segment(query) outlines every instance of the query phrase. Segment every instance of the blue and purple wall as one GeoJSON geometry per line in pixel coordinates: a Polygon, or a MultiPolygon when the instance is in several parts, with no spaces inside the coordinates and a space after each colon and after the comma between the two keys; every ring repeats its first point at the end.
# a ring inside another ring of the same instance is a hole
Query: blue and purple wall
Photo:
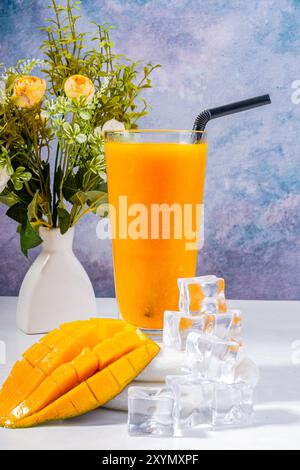
{"type": "MultiPolygon", "coordinates": [[[[123,52],[135,59],[142,59],[164,65],[154,78],[154,89],[148,94],[154,111],[139,124],[145,128],[190,128],[197,113],[205,108],[269,92],[274,103],[270,106],[209,123],[209,151],[205,197],[206,216],[205,225],[205,246],[199,257],[199,273],[217,273],[227,279],[227,296],[231,298],[250,299],[300,299],[300,107],[292,101],[292,83],[300,78],[300,0],[294,0],[126,0],[82,0],[83,15],[82,26],[89,31],[88,20],[116,24],[114,38],[119,52],[123,52]]],[[[38,57],[42,34],[38,29],[48,14],[46,0],[2,0],[0,4],[0,61],[10,66],[19,58],[38,57]]],[[[89,273],[98,296],[114,296],[114,291],[110,241],[101,241],[96,238],[97,218],[92,216],[82,221],[76,233],[75,251],[89,273]]],[[[5,217],[5,208],[0,206],[0,295],[17,295],[23,277],[36,253],[32,253],[31,261],[27,261],[20,252],[15,223],[5,217]]]]}

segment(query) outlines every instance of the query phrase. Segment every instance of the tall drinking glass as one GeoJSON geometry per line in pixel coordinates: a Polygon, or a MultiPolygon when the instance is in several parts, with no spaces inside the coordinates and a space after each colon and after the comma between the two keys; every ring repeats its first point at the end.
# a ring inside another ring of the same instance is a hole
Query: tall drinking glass
{"type": "Polygon", "coordinates": [[[162,328],[164,310],[178,310],[178,297],[177,278],[195,276],[200,232],[200,226],[205,174],[207,145],[205,132],[185,131],[174,131],[139,130],[135,131],[110,131],[105,134],[105,148],[108,182],[109,210],[111,223],[116,295],[120,313],[123,319],[153,334],[162,328]]]}

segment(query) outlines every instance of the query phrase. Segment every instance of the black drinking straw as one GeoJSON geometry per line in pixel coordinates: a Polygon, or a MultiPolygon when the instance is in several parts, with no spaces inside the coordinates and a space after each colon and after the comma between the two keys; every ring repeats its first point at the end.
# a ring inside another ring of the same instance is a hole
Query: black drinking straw
{"type": "MultiPolygon", "coordinates": [[[[264,95],[240,101],[222,106],[204,110],[197,117],[194,124],[193,131],[204,131],[207,124],[210,120],[220,117],[236,113],[258,107],[266,105],[271,103],[271,100],[269,94],[264,95]]],[[[198,139],[199,141],[201,138],[201,133],[198,139]]]]}

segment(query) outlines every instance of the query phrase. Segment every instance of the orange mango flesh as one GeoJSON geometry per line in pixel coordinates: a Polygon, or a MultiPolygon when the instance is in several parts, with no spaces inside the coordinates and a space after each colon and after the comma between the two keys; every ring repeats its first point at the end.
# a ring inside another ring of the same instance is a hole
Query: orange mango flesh
{"type": "MultiPolygon", "coordinates": [[[[64,363],[65,358],[74,357],[80,352],[80,348],[75,339],[70,336],[61,330],[54,330],[45,336],[38,342],[32,345],[23,355],[23,359],[18,367],[22,367],[19,371],[13,369],[8,379],[11,383],[14,389],[9,397],[5,394],[0,393],[1,403],[10,409],[18,405],[23,399],[27,398],[32,391],[42,382],[46,375],[48,375],[60,365],[64,363]]],[[[0,413],[3,413],[2,405],[0,405],[0,413]]],[[[3,385],[4,392],[6,387],[3,385]]]]}
{"type": "Polygon", "coordinates": [[[31,348],[23,354],[24,359],[30,364],[34,367],[39,364],[39,363],[43,358],[49,354],[51,350],[50,347],[44,344],[40,343],[35,343],[31,348]]]}
{"type": "Polygon", "coordinates": [[[81,353],[73,360],[71,364],[75,371],[79,382],[82,382],[95,373],[98,369],[98,358],[90,348],[84,348],[81,353]]]}
{"type": "Polygon", "coordinates": [[[83,382],[69,392],[69,397],[72,403],[78,414],[83,414],[90,410],[96,409],[99,405],[97,400],[93,394],[90,388],[88,387],[87,382],[83,382]]]}
{"type": "Polygon", "coordinates": [[[118,333],[112,338],[108,338],[95,347],[93,351],[87,348],[70,363],[61,365],[43,382],[37,387],[30,397],[12,410],[11,415],[19,419],[29,414],[32,414],[40,410],[53,401],[92,375],[96,370],[100,370],[140,344],[145,338],[138,335],[135,329],[129,328],[118,333]],[[80,363],[87,368],[79,373],[77,369],[80,363]]]}
{"type": "Polygon", "coordinates": [[[11,372],[7,379],[3,385],[0,394],[0,415],[1,415],[4,403],[11,397],[14,392],[19,386],[24,379],[30,373],[33,368],[26,360],[20,360],[22,361],[17,361],[13,367],[11,372]]]}
{"type": "MultiPolygon", "coordinates": [[[[13,409],[33,392],[43,381],[46,377],[43,372],[36,368],[33,368],[29,374],[10,397],[5,404],[6,406],[6,410],[13,409]]],[[[1,417],[0,419],[0,425],[1,423],[1,417]]]]}
{"type": "Polygon", "coordinates": [[[136,328],[120,320],[98,319],[63,324],[59,330],[55,330],[44,337],[23,354],[24,359],[16,363],[0,392],[0,425],[7,427],[22,427],[33,426],[49,420],[65,419],[85,413],[102,405],[122,391],[149,363],[159,351],[159,347],[136,328]]]}
{"type": "Polygon", "coordinates": [[[47,375],[50,375],[56,368],[65,363],[70,361],[76,357],[81,351],[80,347],[74,338],[70,337],[61,340],[52,351],[51,351],[38,363],[38,367],[47,375]]]}
{"type": "Polygon", "coordinates": [[[40,344],[41,343],[48,346],[51,350],[55,348],[58,343],[66,337],[67,337],[66,333],[64,331],[56,329],[49,333],[40,340],[40,344]]]}
{"type": "Polygon", "coordinates": [[[23,358],[18,369],[14,371],[18,363],[18,361],[13,368],[7,381],[10,381],[14,389],[9,397],[5,394],[0,393],[1,400],[0,411],[0,426],[3,420],[3,413],[8,409],[13,409],[31,394],[35,389],[46,377],[53,370],[59,365],[63,363],[64,356],[71,357],[72,351],[74,356],[80,349],[75,340],[62,330],[54,330],[42,338],[39,342],[35,343],[23,354],[23,358]]]}
{"type": "Polygon", "coordinates": [[[79,382],[77,374],[75,369],[72,365],[72,363],[70,364],[64,364],[57,368],[50,376],[54,383],[56,383],[58,388],[62,394],[66,393],[66,392],[79,382]]]}
{"type": "Polygon", "coordinates": [[[81,348],[88,347],[92,348],[98,344],[101,339],[101,337],[98,327],[95,328],[96,323],[90,320],[91,321],[85,322],[79,321],[72,324],[65,324],[61,326],[62,330],[67,333],[75,339],[81,348]]]}
{"type": "Polygon", "coordinates": [[[39,412],[13,423],[4,423],[9,427],[30,427],[48,421],[71,418],[87,412],[101,406],[119,394],[149,363],[157,354],[159,350],[159,346],[152,342],[142,346],[127,354],[109,366],[95,374],[86,381],[80,384],[39,412]]]}

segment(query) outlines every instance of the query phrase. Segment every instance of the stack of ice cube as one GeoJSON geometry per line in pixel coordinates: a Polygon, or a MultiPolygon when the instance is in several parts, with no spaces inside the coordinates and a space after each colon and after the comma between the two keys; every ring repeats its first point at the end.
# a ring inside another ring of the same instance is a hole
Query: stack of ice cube
{"type": "Polygon", "coordinates": [[[159,436],[184,435],[200,428],[216,428],[230,426],[242,426],[250,423],[253,415],[253,395],[259,374],[256,366],[249,358],[239,362],[239,352],[242,342],[241,325],[242,315],[239,310],[227,310],[224,290],[225,284],[224,279],[213,276],[178,279],[180,294],[179,311],[166,311],[164,319],[163,340],[163,347],[183,351],[184,356],[183,367],[184,375],[166,376],[166,387],[154,389],[149,387],[139,388],[133,387],[129,389],[128,410],[129,410],[128,427],[129,435],[154,435],[159,436]]]}
{"type": "Polygon", "coordinates": [[[218,313],[227,311],[225,296],[225,282],[223,278],[219,278],[214,275],[207,275],[207,276],[188,278],[178,278],[178,285],[180,293],[179,307],[180,311],[190,314],[211,313],[218,313]]]}

